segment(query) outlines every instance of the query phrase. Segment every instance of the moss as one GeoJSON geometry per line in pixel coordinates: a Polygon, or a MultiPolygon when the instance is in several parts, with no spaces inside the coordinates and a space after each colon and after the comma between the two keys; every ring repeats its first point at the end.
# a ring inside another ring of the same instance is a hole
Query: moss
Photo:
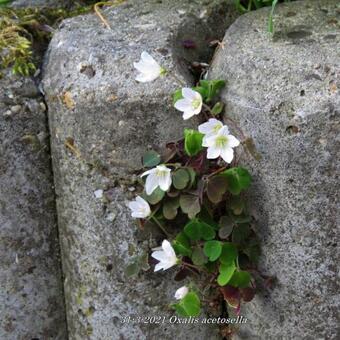
{"type": "Polygon", "coordinates": [[[27,76],[31,74],[36,70],[36,66],[40,61],[43,53],[51,37],[51,33],[56,25],[62,20],[66,18],[71,17],[90,12],[92,10],[92,6],[75,5],[72,9],[58,8],[33,8],[15,9],[0,7],[0,70],[8,67],[12,68],[13,73],[27,76]]]}

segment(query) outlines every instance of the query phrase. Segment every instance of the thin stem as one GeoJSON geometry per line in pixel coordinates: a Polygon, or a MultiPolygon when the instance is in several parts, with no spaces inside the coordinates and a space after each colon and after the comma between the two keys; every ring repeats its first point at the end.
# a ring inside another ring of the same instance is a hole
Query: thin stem
{"type": "Polygon", "coordinates": [[[166,230],[164,227],[155,216],[151,215],[153,216],[150,216],[150,217],[157,225],[167,237],[167,238],[171,238],[171,236],[166,230]]]}
{"type": "Polygon", "coordinates": [[[220,168],[212,173],[205,177],[205,179],[208,179],[213,176],[227,169],[228,166],[224,166],[220,168]]]}
{"type": "Polygon", "coordinates": [[[102,14],[101,13],[99,7],[101,6],[108,5],[112,5],[113,3],[109,1],[102,1],[104,2],[99,2],[94,5],[94,10],[96,14],[107,28],[111,30],[111,28],[109,24],[102,14]]]}
{"type": "Polygon", "coordinates": [[[195,265],[185,262],[182,260],[181,263],[182,265],[193,268],[200,271],[205,271],[204,269],[195,265]]]}

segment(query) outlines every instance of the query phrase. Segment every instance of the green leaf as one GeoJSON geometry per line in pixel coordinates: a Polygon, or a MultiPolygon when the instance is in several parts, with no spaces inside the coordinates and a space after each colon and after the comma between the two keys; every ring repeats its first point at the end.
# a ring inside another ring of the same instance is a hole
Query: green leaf
{"type": "Polygon", "coordinates": [[[204,264],[208,262],[208,260],[203,251],[201,247],[198,247],[193,250],[191,258],[194,264],[199,266],[204,264]]]}
{"type": "Polygon", "coordinates": [[[178,210],[179,206],[179,198],[175,197],[177,198],[167,200],[163,205],[162,211],[165,218],[169,220],[170,220],[174,219],[177,215],[178,210]]]}
{"type": "Polygon", "coordinates": [[[229,237],[233,230],[234,224],[233,220],[228,216],[222,216],[220,219],[219,224],[220,228],[218,233],[220,238],[223,239],[225,239],[229,237]]]}
{"type": "Polygon", "coordinates": [[[186,313],[183,316],[187,317],[192,316],[192,317],[196,317],[200,315],[200,301],[198,295],[194,292],[188,292],[184,297],[178,304],[182,307],[182,310],[186,313]]]}
{"type": "Polygon", "coordinates": [[[188,172],[184,169],[180,169],[173,172],[172,178],[172,182],[175,188],[179,190],[181,190],[185,188],[188,184],[190,180],[190,176],[188,172]]]}
{"type": "Polygon", "coordinates": [[[195,217],[200,211],[201,209],[198,196],[186,194],[184,194],[180,196],[180,201],[179,199],[180,206],[184,214],[185,213],[189,215],[187,216],[191,219],[195,217]]]}
{"type": "Polygon", "coordinates": [[[224,105],[222,102],[217,102],[213,107],[211,110],[211,112],[213,115],[217,115],[221,113],[223,111],[224,105]]]}
{"type": "Polygon", "coordinates": [[[221,175],[225,177],[227,179],[228,183],[228,190],[234,195],[239,195],[241,191],[249,187],[251,182],[251,177],[248,171],[248,170],[245,169],[241,167],[235,167],[224,171],[221,175]]]}
{"type": "Polygon", "coordinates": [[[196,173],[194,169],[190,167],[186,167],[187,172],[188,171],[190,179],[189,187],[193,186],[195,182],[196,177],[196,173]]]}
{"type": "Polygon", "coordinates": [[[173,246],[174,249],[177,255],[180,255],[187,256],[191,257],[192,252],[189,238],[187,236],[184,232],[180,232],[176,237],[174,241],[172,242],[173,246]]]}
{"type": "Polygon", "coordinates": [[[228,181],[227,180],[224,176],[220,176],[218,175],[213,177],[209,180],[209,181],[207,185],[207,195],[209,199],[211,202],[216,204],[223,200],[223,196],[227,190],[228,185],[228,181]]]}
{"type": "Polygon", "coordinates": [[[153,194],[149,195],[148,195],[144,192],[143,191],[142,197],[148,201],[149,203],[153,205],[156,204],[162,200],[165,194],[165,192],[158,187],[151,193],[153,194]]]}
{"type": "Polygon", "coordinates": [[[201,240],[199,239],[209,240],[213,239],[215,236],[215,232],[213,228],[209,225],[197,219],[192,219],[194,220],[189,221],[184,228],[185,233],[190,239],[195,240],[201,240]]]}
{"type": "Polygon", "coordinates": [[[248,287],[251,280],[251,275],[246,271],[235,271],[228,284],[232,286],[240,288],[244,288],[248,287]]]}
{"type": "Polygon", "coordinates": [[[204,254],[208,257],[210,261],[214,261],[218,259],[221,254],[222,250],[222,246],[220,241],[213,240],[211,241],[207,241],[204,246],[204,254]]]}
{"type": "Polygon", "coordinates": [[[206,97],[206,101],[208,102],[212,100],[219,92],[225,85],[225,81],[221,80],[201,80],[200,82],[200,86],[204,88],[207,93],[206,97]]]}
{"type": "Polygon", "coordinates": [[[201,222],[201,238],[207,241],[208,240],[214,239],[216,234],[214,228],[209,225],[203,222],[201,222]]]}
{"type": "Polygon", "coordinates": [[[173,104],[175,104],[178,100],[183,98],[182,91],[182,89],[180,89],[176,90],[173,94],[173,104]]]}
{"type": "Polygon", "coordinates": [[[219,259],[222,264],[229,264],[234,263],[234,262],[237,257],[238,252],[237,251],[236,246],[229,242],[226,243],[224,243],[222,247],[222,251],[219,259]]]}
{"type": "Polygon", "coordinates": [[[203,134],[195,130],[191,129],[185,129],[184,132],[184,137],[185,139],[184,144],[184,148],[187,155],[191,157],[196,155],[203,149],[202,145],[202,141],[204,136],[203,134]]]}
{"type": "Polygon", "coordinates": [[[211,215],[211,214],[208,209],[205,205],[203,205],[200,213],[199,214],[199,219],[212,227],[216,230],[220,229],[218,223],[216,223],[211,215]]]}
{"type": "Polygon", "coordinates": [[[219,272],[220,272],[219,276],[217,278],[217,283],[221,286],[225,286],[230,280],[231,279],[236,268],[234,262],[227,264],[221,264],[219,268],[219,272]]]}
{"type": "Polygon", "coordinates": [[[232,198],[230,203],[230,207],[235,215],[241,215],[245,207],[245,204],[243,200],[238,196],[236,196],[232,198]]]}
{"type": "Polygon", "coordinates": [[[208,93],[208,92],[206,88],[199,86],[195,87],[192,88],[192,89],[197,92],[201,94],[203,101],[205,101],[206,97],[207,99],[208,93]]]}
{"type": "Polygon", "coordinates": [[[273,0],[272,5],[272,7],[269,15],[268,22],[268,33],[269,31],[272,35],[274,33],[274,29],[273,16],[275,8],[278,2],[278,0],[273,0]]]}
{"type": "Polygon", "coordinates": [[[140,267],[138,261],[136,261],[128,265],[125,269],[125,273],[127,277],[131,277],[137,275],[139,273],[140,269],[140,267]]]}
{"type": "Polygon", "coordinates": [[[232,242],[236,244],[240,244],[240,245],[244,244],[248,237],[249,237],[251,230],[250,231],[250,226],[247,224],[239,224],[234,228],[232,236],[232,242]]]}
{"type": "Polygon", "coordinates": [[[148,151],[144,154],[142,160],[144,168],[145,167],[153,167],[159,164],[161,159],[161,156],[156,152],[152,150],[148,151]]]}

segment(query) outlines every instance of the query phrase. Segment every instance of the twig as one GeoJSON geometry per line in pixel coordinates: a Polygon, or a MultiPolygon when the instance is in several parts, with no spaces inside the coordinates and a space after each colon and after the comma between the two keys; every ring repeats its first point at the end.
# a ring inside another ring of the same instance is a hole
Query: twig
{"type": "Polygon", "coordinates": [[[111,29],[111,28],[109,24],[103,15],[101,14],[100,9],[101,6],[107,6],[118,5],[126,1],[127,0],[116,0],[114,1],[105,1],[99,2],[94,5],[94,9],[95,13],[103,23],[110,31],[111,29]]]}

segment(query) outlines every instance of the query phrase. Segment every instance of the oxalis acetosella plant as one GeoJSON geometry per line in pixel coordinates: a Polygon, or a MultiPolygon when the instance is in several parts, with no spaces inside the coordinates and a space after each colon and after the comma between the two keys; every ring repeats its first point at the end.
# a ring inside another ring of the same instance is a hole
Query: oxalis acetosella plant
{"type": "MultiPolygon", "coordinates": [[[[152,250],[151,257],[155,264],[154,272],[164,271],[174,267],[178,270],[174,281],[188,280],[188,284],[177,287],[171,307],[182,317],[199,317],[204,302],[206,312],[216,316],[227,316],[228,305],[238,316],[242,303],[253,299],[255,292],[255,283],[253,275],[256,271],[255,265],[259,252],[258,242],[241,193],[251,185],[251,176],[245,168],[237,166],[235,158],[235,150],[241,146],[257,158],[252,141],[244,137],[242,131],[236,127],[239,136],[234,136],[220,118],[224,104],[216,100],[219,92],[225,85],[224,80],[200,80],[196,87],[181,87],[173,95],[174,107],[181,112],[185,120],[198,115],[201,120],[198,130],[185,129],[183,140],[168,143],[162,155],[153,150],[147,151],[143,157],[143,166],[148,169],[139,175],[144,185],[144,191],[128,204],[133,217],[140,219],[141,228],[147,223],[152,223],[160,228],[165,237],[159,248],[152,250]]],[[[155,81],[158,77],[170,74],[155,61],[147,52],[143,52],[140,61],[133,64],[139,72],[136,79],[140,82],[155,81]]]]}

